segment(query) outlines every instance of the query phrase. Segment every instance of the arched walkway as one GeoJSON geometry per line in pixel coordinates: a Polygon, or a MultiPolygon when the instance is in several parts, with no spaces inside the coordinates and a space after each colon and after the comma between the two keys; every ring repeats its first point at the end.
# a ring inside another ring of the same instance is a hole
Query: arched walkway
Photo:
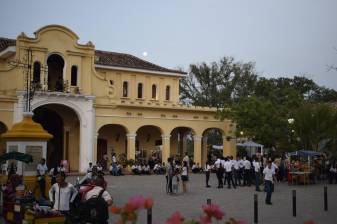
{"type": "Polygon", "coordinates": [[[223,152],[223,148],[221,149],[213,149],[212,146],[214,145],[218,146],[222,146],[224,142],[225,139],[223,130],[216,128],[209,128],[205,130],[204,131],[202,135],[202,163],[205,163],[207,159],[214,160],[215,160],[217,156],[221,156],[225,154],[223,152]]]}
{"type": "Polygon", "coordinates": [[[45,130],[54,136],[47,144],[47,166],[50,168],[56,165],[60,164],[61,160],[68,160],[69,164],[70,171],[78,171],[80,162],[79,160],[80,156],[80,121],[75,111],[69,107],[63,105],[57,104],[47,104],[34,109],[34,113],[33,120],[41,124],[45,130]]]}
{"type": "Polygon", "coordinates": [[[181,160],[186,152],[189,156],[193,156],[194,152],[193,151],[193,136],[196,132],[194,130],[188,127],[176,127],[171,131],[170,136],[170,155],[180,159],[181,160]]]}
{"type": "Polygon", "coordinates": [[[124,126],[115,124],[107,124],[100,128],[98,132],[97,147],[97,162],[99,162],[106,170],[109,166],[109,165],[111,158],[112,153],[116,153],[117,156],[125,156],[126,158],[127,150],[127,130],[124,126]]]}
{"type": "Polygon", "coordinates": [[[1,134],[5,133],[8,130],[5,124],[1,122],[0,123],[0,155],[6,152],[6,145],[5,141],[1,138],[1,134]]]}
{"type": "Polygon", "coordinates": [[[140,127],[136,132],[135,151],[135,158],[145,160],[149,158],[149,157],[153,155],[161,157],[162,143],[162,135],[163,133],[160,127],[149,125],[148,125],[140,127]]]}

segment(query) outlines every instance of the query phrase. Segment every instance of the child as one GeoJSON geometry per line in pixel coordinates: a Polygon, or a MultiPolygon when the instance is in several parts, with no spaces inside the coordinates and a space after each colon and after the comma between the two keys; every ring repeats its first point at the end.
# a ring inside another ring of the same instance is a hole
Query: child
{"type": "Polygon", "coordinates": [[[179,174],[178,170],[176,170],[172,179],[172,185],[173,193],[177,194],[178,193],[179,183],[180,181],[179,174]]]}

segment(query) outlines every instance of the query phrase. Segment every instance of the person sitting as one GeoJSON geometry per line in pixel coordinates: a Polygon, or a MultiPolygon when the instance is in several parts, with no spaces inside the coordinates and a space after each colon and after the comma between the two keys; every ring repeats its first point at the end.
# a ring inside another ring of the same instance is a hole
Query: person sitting
{"type": "Polygon", "coordinates": [[[195,173],[199,173],[200,171],[199,167],[194,163],[193,162],[192,168],[192,172],[195,173]]]}
{"type": "Polygon", "coordinates": [[[122,170],[122,165],[119,163],[117,163],[117,176],[122,176],[123,175],[122,170]]]}
{"type": "Polygon", "coordinates": [[[138,169],[138,173],[140,174],[144,174],[143,173],[142,165],[140,164],[138,164],[137,169],[138,169]]]}
{"type": "Polygon", "coordinates": [[[149,164],[144,165],[144,166],[143,170],[144,168],[144,172],[147,176],[148,175],[150,174],[150,168],[149,164]]]}
{"type": "Polygon", "coordinates": [[[103,168],[100,163],[98,163],[96,164],[97,170],[97,172],[102,175],[104,175],[103,170],[103,168]]]}
{"type": "Polygon", "coordinates": [[[66,169],[62,163],[59,168],[59,172],[61,172],[66,173],[66,169]]]}
{"type": "Polygon", "coordinates": [[[133,173],[133,174],[138,175],[139,173],[138,168],[136,164],[133,164],[131,168],[131,169],[133,173]]]}
{"type": "Polygon", "coordinates": [[[111,163],[109,167],[109,171],[110,175],[113,175],[113,164],[111,163]]]}
{"type": "Polygon", "coordinates": [[[87,173],[92,172],[92,167],[93,169],[92,162],[89,162],[89,166],[87,170],[87,173]]]}
{"type": "Polygon", "coordinates": [[[166,172],[166,166],[164,161],[162,164],[160,173],[163,174],[167,173],[166,172]]]}
{"type": "Polygon", "coordinates": [[[160,163],[156,163],[153,169],[153,172],[156,174],[160,174],[160,172],[161,168],[160,163]]]}

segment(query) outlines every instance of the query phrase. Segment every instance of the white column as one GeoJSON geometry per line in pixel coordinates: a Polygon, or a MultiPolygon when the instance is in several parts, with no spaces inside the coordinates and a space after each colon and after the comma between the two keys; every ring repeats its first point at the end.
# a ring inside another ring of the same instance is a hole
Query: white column
{"type": "Polygon", "coordinates": [[[135,147],[136,137],[136,133],[131,133],[126,135],[127,137],[127,159],[131,159],[135,160],[135,152],[136,154],[135,147]]]}
{"type": "Polygon", "coordinates": [[[162,162],[165,162],[166,165],[167,161],[167,160],[170,156],[170,139],[171,135],[161,135],[162,139],[162,162]]]}
{"type": "Polygon", "coordinates": [[[207,158],[207,144],[208,136],[203,136],[202,141],[202,156],[201,160],[202,164],[200,164],[203,168],[203,166],[206,162],[207,158]]]}
{"type": "Polygon", "coordinates": [[[81,116],[80,145],[80,166],[79,168],[80,172],[85,172],[87,167],[89,163],[93,161],[94,141],[95,129],[96,131],[95,122],[95,112],[93,106],[93,101],[94,97],[87,97],[87,109],[84,114],[80,115],[81,116]]]}
{"type": "Polygon", "coordinates": [[[96,164],[97,162],[97,143],[99,134],[97,131],[94,135],[93,144],[94,142],[93,153],[93,164],[96,164]]]}
{"type": "Polygon", "coordinates": [[[202,136],[194,135],[193,134],[194,146],[194,161],[195,163],[199,163],[199,165],[201,165],[202,151],[201,144],[202,136]]]}
{"type": "Polygon", "coordinates": [[[25,101],[24,97],[25,91],[17,91],[16,95],[17,93],[18,102],[14,104],[14,109],[13,124],[22,121],[23,117],[23,114],[25,106],[25,101]]]}

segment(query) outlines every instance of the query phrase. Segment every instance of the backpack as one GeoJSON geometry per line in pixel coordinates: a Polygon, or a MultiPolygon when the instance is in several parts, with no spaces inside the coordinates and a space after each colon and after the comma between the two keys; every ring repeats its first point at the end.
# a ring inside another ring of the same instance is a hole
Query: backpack
{"type": "Polygon", "coordinates": [[[93,197],[83,203],[80,210],[81,210],[80,215],[81,220],[91,223],[104,223],[109,219],[108,206],[107,202],[106,202],[102,196],[104,190],[103,188],[97,197],[93,197]]]}

